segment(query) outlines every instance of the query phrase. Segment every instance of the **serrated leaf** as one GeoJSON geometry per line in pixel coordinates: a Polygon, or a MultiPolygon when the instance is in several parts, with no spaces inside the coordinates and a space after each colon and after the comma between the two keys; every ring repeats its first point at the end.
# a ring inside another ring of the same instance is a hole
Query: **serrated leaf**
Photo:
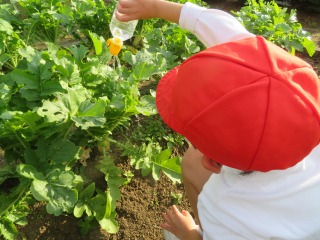
{"type": "Polygon", "coordinates": [[[76,126],[83,128],[81,129],[87,129],[90,127],[102,127],[106,121],[106,118],[104,117],[106,105],[106,102],[100,99],[95,103],[92,103],[88,101],[86,101],[82,102],[76,115],[76,116],[72,117],[72,120],[76,122],[76,126]]]}
{"type": "Polygon", "coordinates": [[[23,84],[25,89],[38,89],[39,87],[39,83],[35,75],[23,70],[19,69],[14,69],[10,74],[11,78],[15,80],[18,84],[23,84]]]}
{"type": "Polygon", "coordinates": [[[82,88],[83,89],[75,89],[71,88],[69,89],[68,90],[68,94],[64,94],[61,98],[61,100],[66,108],[69,110],[71,116],[74,116],[77,112],[81,103],[86,100],[86,93],[85,95],[86,90],[82,88]]]}
{"type": "Polygon", "coordinates": [[[59,81],[55,80],[47,80],[49,81],[45,81],[42,85],[41,97],[42,97],[59,93],[60,91],[61,93],[65,92],[65,91],[59,81]]]}
{"type": "Polygon", "coordinates": [[[78,47],[74,45],[73,44],[70,48],[69,46],[69,51],[72,53],[78,64],[80,64],[85,57],[88,49],[85,46],[81,45],[78,47]]]}
{"type": "Polygon", "coordinates": [[[155,172],[154,174],[157,178],[159,174],[157,171],[159,171],[159,167],[173,182],[180,182],[181,178],[181,169],[180,158],[178,157],[170,158],[171,154],[171,149],[167,149],[162,151],[154,157],[152,161],[157,167],[153,167],[155,172]]]}
{"type": "Polygon", "coordinates": [[[134,66],[133,69],[132,77],[136,80],[146,80],[150,79],[151,76],[159,71],[159,70],[158,66],[153,64],[149,64],[145,62],[140,62],[134,66]]]}
{"type": "Polygon", "coordinates": [[[155,101],[155,97],[150,95],[145,95],[141,97],[140,102],[140,104],[135,108],[139,111],[138,112],[146,116],[148,116],[153,115],[158,113],[155,101]]]}
{"type": "Polygon", "coordinates": [[[39,116],[44,117],[45,117],[48,122],[59,122],[63,121],[68,118],[69,114],[69,109],[67,109],[65,105],[59,100],[55,102],[48,101],[44,101],[42,107],[38,108],[37,113],[39,116]]]}
{"type": "Polygon", "coordinates": [[[44,141],[38,143],[39,148],[35,151],[40,160],[41,159],[51,163],[51,165],[65,165],[74,160],[75,160],[80,150],[80,147],[75,145],[74,143],[66,140],[64,141],[53,142],[49,142],[42,140],[44,141]]]}

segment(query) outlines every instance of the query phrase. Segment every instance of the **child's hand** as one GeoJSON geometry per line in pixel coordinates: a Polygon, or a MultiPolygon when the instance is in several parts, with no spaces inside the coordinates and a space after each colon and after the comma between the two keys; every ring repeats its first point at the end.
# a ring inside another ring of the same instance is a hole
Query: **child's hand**
{"type": "Polygon", "coordinates": [[[160,0],[119,0],[117,7],[118,11],[116,12],[116,16],[118,20],[126,22],[128,21],[141,19],[160,18],[177,23],[178,23],[181,9],[183,5],[178,3],[160,0]]]}
{"type": "Polygon", "coordinates": [[[156,2],[160,1],[158,0],[119,0],[118,4],[117,5],[118,12],[116,14],[117,18],[121,21],[127,21],[139,19],[147,19],[151,18],[156,17],[156,2]]]}
{"type": "Polygon", "coordinates": [[[180,239],[185,240],[190,239],[194,240],[198,239],[202,239],[197,229],[198,226],[196,224],[194,220],[188,211],[182,210],[181,213],[175,205],[174,205],[170,208],[172,209],[167,209],[165,213],[163,213],[163,215],[164,223],[160,224],[161,227],[170,232],[180,239]]]}

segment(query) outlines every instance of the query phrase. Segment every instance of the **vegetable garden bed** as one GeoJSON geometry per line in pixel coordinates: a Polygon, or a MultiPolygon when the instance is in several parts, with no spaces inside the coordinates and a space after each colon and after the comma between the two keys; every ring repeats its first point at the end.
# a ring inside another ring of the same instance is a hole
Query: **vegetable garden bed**
{"type": "MultiPolygon", "coordinates": [[[[202,45],[189,33],[161,20],[140,21],[136,33],[137,37],[128,42],[119,57],[121,66],[117,65],[109,54],[104,42],[110,35],[108,24],[115,2],[93,1],[50,1],[23,0],[17,1],[4,1],[0,9],[0,30],[2,41],[0,56],[1,69],[0,82],[1,89],[0,118],[0,157],[0,237],[7,239],[95,239],[137,239],[154,240],[163,239],[160,226],[162,210],[174,203],[182,208],[189,209],[179,177],[179,161],[186,144],[182,137],[170,131],[157,116],[154,104],[154,91],[158,80],[164,73],[189,56],[203,49],[202,45]]],[[[320,14],[298,10],[297,15],[304,29],[310,32],[315,46],[315,53],[310,57],[311,45],[288,44],[288,48],[296,46],[295,53],[311,64],[320,76],[320,14]]],[[[216,1],[208,3],[213,7],[229,11],[239,11],[243,6],[240,1],[216,1]]],[[[297,27],[291,24],[284,29],[297,27]]],[[[198,0],[198,4],[207,4],[198,0]]]]}

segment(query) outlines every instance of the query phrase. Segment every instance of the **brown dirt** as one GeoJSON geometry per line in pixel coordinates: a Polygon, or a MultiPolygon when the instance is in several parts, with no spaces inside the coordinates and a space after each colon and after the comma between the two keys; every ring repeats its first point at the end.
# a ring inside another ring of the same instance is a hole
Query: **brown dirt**
{"type": "MultiPolygon", "coordinates": [[[[87,236],[82,236],[77,225],[78,220],[69,215],[55,217],[47,214],[43,205],[39,203],[32,206],[32,213],[28,216],[29,224],[19,229],[24,239],[37,240],[51,240],[55,239],[64,240],[70,239],[75,240],[96,240],[100,239],[113,240],[132,240],[136,239],[153,240],[158,240],[163,239],[162,232],[159,226],[161,220],[161,213],[164,209],[172,204],[174,200],[170,193],[182,194],[183,196],[181,203],[177,205],[182,208],[189,209],[188,201],[185,198],[182,184],[174,185],[164,176],[157,182],[150,178],[141,177],[140,173],[130,167],[127,159],[117,159],[118,163],[123,169],[130,170],[134,173],[134,177],[130,183],[121,189],[121,199],[118,203],[117,210],[117,217],[120,228],[119,232],[115,235],[111,235],[101,230],[97,227],[90,232],[87,236]]],[[[312,59],[305,54],[298,54],[312,65],[320,76],[320,22],[319,13],[304,12],[300,10],[298,13],[298,17],[305,30],[309,31],[317,45],[318,51],[312,59]]],[[[235,1],[215,1],[215,3],[210,3],[213,7],[228,11],[240,9],[241,5],[235,1]]],[[[100,182],[102,177],[89,163],[88,174],[100,182]]],[[[95,165],[92,161],[91,165],[95,165]]]]}

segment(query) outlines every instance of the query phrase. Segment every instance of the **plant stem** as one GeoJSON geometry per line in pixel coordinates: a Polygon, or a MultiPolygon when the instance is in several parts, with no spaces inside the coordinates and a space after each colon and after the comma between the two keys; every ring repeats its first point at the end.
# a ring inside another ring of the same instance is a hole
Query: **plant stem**
{"type": "Polygon", "coordinates": [[[18,140],[25,149],[27,148],[27,147],[23,141],[22,141],[20,137],[16,132],[15,130],[14,132],[15,137],[16,136],[18,140]]]}

